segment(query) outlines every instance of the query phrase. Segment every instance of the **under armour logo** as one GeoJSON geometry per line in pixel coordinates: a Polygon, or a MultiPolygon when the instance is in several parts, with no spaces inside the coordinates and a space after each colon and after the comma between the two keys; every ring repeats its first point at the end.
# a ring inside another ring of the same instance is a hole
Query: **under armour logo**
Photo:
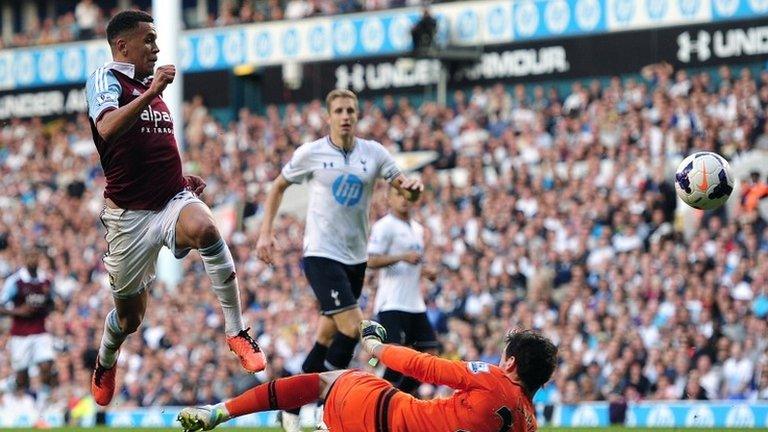
{"type": "Polygon", "coordinates": [[[334,163],[332,162],[323,162],[323,167],[324,169],[328,168],[332,168],[334,167],[334,163]]]}
{"type": "Polygon", "coordinates": [[[711,57],[711,48],[710,50],[711,35],[707,32],[702,30],[698,32],[698,38],[695,40],[692,39],[690,33],[686,31],[682,33],[678,36],[677,41],[679,48],[677,54],[678,59],[682,62],[687,63],[691,61],[691,54],[695,52],[699,61],[703,62],[707,60],[711,57]]]}
{"type": "Polygon", "coordinates": [[[335,307],[336,306],[340,306],[339,293],[337,290],[333,290],[332,288],[331,292],[331,296],[334,300],[335,307]]]}

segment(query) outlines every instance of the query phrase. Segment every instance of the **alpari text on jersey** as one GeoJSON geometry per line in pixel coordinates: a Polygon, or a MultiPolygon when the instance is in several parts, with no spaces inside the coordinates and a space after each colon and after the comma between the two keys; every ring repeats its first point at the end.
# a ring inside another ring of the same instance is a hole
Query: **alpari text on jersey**
{"type": "Polygon", "coordinates": [[[152,105],[148,105],[140,114],[141,125],[139,129],[140,133],[159,134],[173,134],[173,122],[170,113],[166,111],[159,111],[152,108],[152,105]]]}

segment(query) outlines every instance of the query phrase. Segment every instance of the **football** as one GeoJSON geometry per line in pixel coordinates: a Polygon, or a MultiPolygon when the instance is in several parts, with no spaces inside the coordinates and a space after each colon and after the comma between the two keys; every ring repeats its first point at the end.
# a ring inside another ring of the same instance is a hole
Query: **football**
{"type": "Polygon", "coordinates": [[[712,152],[697,152],[686,157],[677,168],[675,175],[675,186],[677,194],[682,201],[694,208],[704,210],[713,210],[723,205],[728,199],[733,190],[734,182],[730,166],[722,156],[712,152]]]}

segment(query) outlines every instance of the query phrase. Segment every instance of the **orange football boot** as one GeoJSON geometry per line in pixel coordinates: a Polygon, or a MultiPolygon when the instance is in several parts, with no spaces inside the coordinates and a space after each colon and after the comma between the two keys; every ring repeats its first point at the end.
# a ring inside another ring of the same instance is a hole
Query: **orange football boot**
{"type": "Polygon", "coordinates": [[[248,332],[250,328],[240,331],[236,336],[227,337],[227,342],[230,349],[239,359],[242,367],[247,371],[252,373],[256,373],[265,369],[267,362],[265,354],[261,350],[257,342],[250,336],[248,332]]]}
{"type": "Polygon", "coordinates": [[[91,387],[91,392],[97,404],[104,406],[108,406],[113,397],[115,390],[116,373],[117,369],[116,364],[111,368],[107,369],[101,365],[97,356],[96,365],[92,376],[91,387]]]}

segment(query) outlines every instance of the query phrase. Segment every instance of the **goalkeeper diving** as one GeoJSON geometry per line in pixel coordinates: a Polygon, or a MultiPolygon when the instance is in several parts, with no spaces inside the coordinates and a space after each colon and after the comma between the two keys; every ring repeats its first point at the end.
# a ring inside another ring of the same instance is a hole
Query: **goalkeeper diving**
{"type": "Polygon", "coordinates": [[[415,431],[530,432],[538,429],[532,398],[538,389],[550,379],[556,366],[557,349],[549,339],[531,330],[512,331],[506,335],[499,365],[476,361],[451,361],[400,346],[382,343],[386,338],[385,328],[375,321],[363,320],[360,326],[362,347],[387,367],[426,383],[448,386],[456,390],[450,397],[427,400],[420,400],[393,387],[391,383],[370,373],[354,370],[343,370],[304,374],[278,379],[255,387],[230,400],[213,405],[184,408],[177,417],[185,431],[210,430],[232,418],[260,411],[293,409],[313,402],[325,401],[324,421],[330,431],[361,432],[394,432],[415,431]]]}

